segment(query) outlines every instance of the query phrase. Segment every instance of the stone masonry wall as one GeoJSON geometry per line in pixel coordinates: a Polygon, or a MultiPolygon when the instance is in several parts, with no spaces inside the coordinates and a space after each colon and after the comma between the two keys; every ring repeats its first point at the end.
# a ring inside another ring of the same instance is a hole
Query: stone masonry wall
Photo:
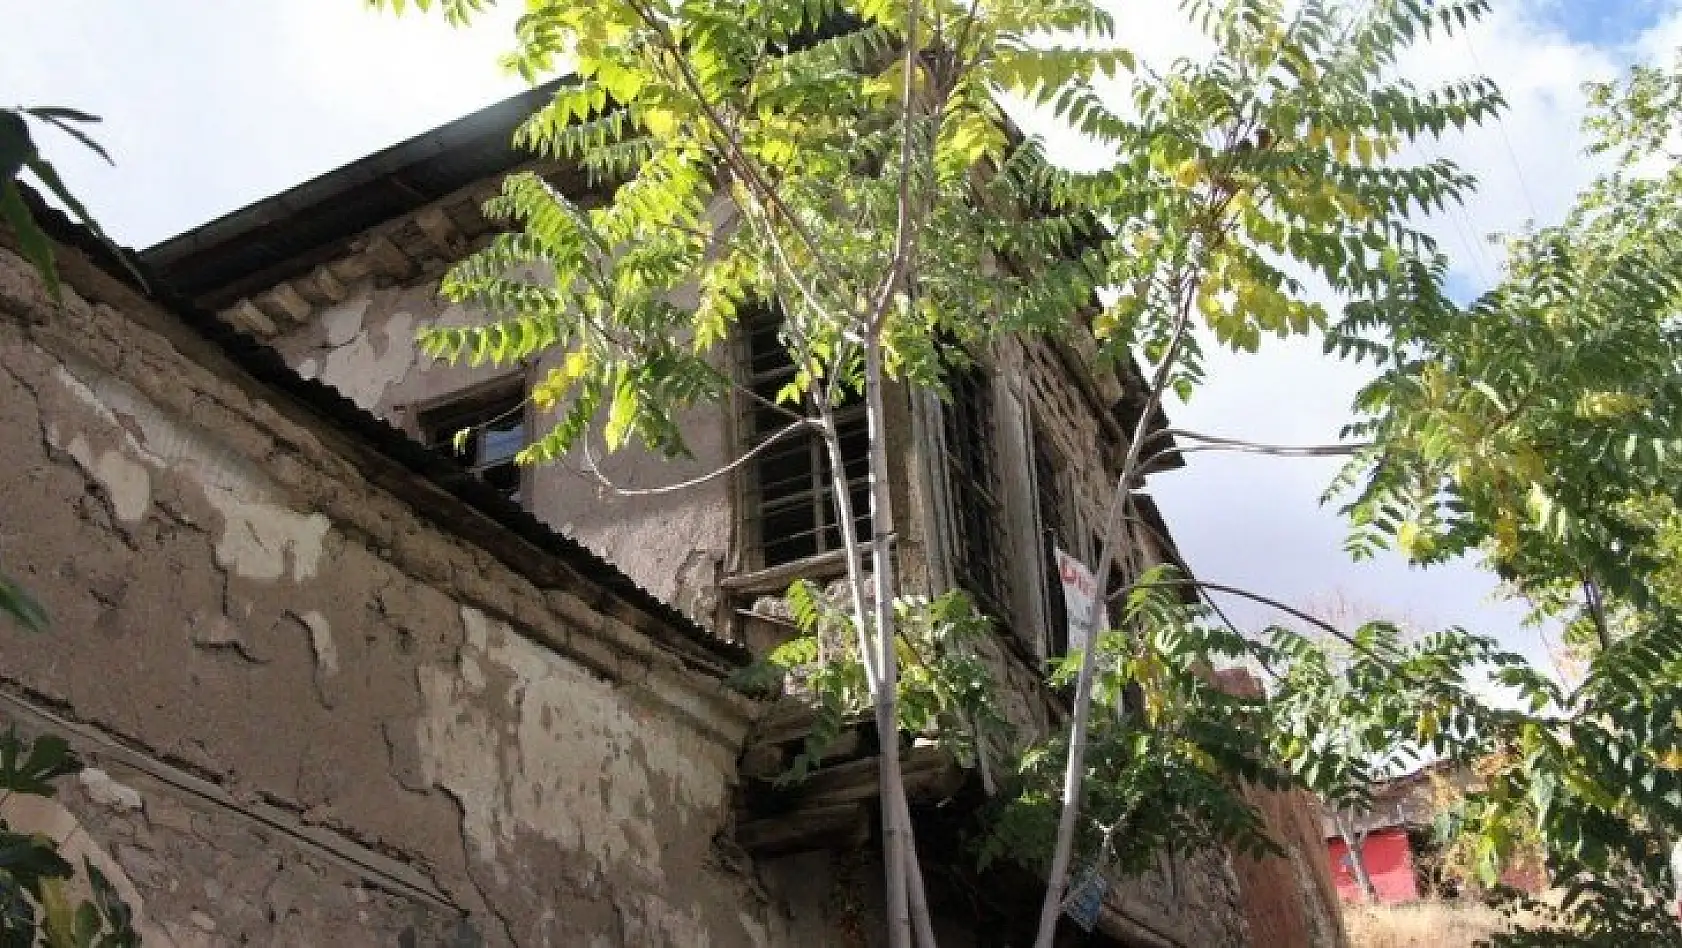
{"type": "Polygon", "coordinates": [[[0,625],[0,717],[73,735],[92,765],[61,802],[30,817],[113,859],[159,945],[772,945],[790,908],[770,905],[724,839],[736,756],[752,707],[600,607],[599,590],[540,586],[482,548],[442,531],[369,476],[402,477],[297,403],[253,380],[182,324],[61,250],[72,286],[58,309],[18,257],[0,249],[0,562],[50,610],[53,629],[42,638],[0,625]]]}
{"type": "MultiPolygon", "coordinates": [[[[1071,377],[1071,369],[1048,339],[1023,339],[1000,344],[996,354],[1007,410],[1021,413],[1024,423],[1013,430],[1005,419],[1000,420],[1000,439],[1044,437],[1066,466],[1056,487],[1066,514],[1072,513],[1080,525],[1066,524],[1075,556],[1096,567],[1096,537],[1103,527],[1125,443],[1117,443],[1100,422],[1092,404],[1071,377]]],[[[1241,888],[1227,853],[1211,851],[1184,858],[1165,853],[1156,869],[1116,883],[1107,896],[1105,918],[1114,933],[1146,943],[1205,947],[1271,943],[1250,940],[1241,903],[1241,888]]],[[[1011,542],[1013,547],[1035,551],[1030,568],[1017,570],[1018,582],[1025,587],[1017,596],[1017,612],[1039,622],[1047,621],[1038,606],[1043,575],[1037,563],[1041,539],[1036,533],[1026,531],[1011,542]]],[[[1167,555],[1163,542],[1142,523],[1130,522],[1124,526],[1138,568],[1163,562],[1167,555]]],[[[995,661],[1013,678],[1012,694],[1029,692],[1019,661],[995,661]]],[[[1028,476],[1032,459],[1030,442],[1017,449],[1002,447],[1019,458],[1020,476],[1028,476]]],[[[1015,492],[1019,504],[1036,504],[1035,492],[1023,489],[1015,492]]]]}

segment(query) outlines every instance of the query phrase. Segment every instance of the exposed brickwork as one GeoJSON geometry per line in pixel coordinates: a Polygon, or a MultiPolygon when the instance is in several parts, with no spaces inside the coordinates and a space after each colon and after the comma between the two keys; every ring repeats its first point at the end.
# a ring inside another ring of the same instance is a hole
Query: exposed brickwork
{"type": "MultiPolygon", "coordinates": [[[[1243,912],[1250,930],[1250,944],[1262,948],[1303,946],[1307,948],[1340,948],[1346,943],[1337,891],[1322,834],[1319,805],[1312,795],[1304,791],[1275,792],[1252,788],[1247,795],[1264,819],[1269,835],[1286,853],[1260,859],[1240,855],[1232,859],[1242,897],[1243,912]]],[[[1259,681],[1240,668],[1216,673],[1220,686],[1231,693],[1258,696],[1262,693],[1259,681]]]]}

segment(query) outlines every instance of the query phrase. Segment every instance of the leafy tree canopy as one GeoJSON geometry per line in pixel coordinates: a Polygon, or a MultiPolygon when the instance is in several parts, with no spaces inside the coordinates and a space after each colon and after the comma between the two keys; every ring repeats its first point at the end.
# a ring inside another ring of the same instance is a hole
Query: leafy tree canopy
{"type": "MultiPolygon", "coordinates": [[[[1077,723],[1091,698],[1112,712],[1020,757],[1000,826],[1046,828],[1089,802],[1082,858],[1104,859],[1116,840],[1262,843],[1238,798],[1243,781],[1300,785],[1358,800],[1372,748],[1409,746],[1464,760],[1505,752],[1459,816],[1486,870],[1496,870],[1517,839],[1540,839],[1556,881],[1646,907],[1668,883],[1662,854],[1680,819],[1678,517],[1677,171],[1666,153],[1679,92],[1675,75],[1648,70],[1596,91],[1594,128],[1616,165],[1563,224],[1516,237],[1506,279],[1470,305],[1456,305],[1442,288],[1446,264],[1412,220],[1462,198],[1472,181],[1449,162],[1405,163],[1402,146],[1489,118],[1503,105],[1494,85],[1477,77],[1424,90],[1394,77],[1398,55],[1485,12],[1485,1],[1188,0],[1184,10],[1213,43],[1209,58],[1148,69],[1125,49],[1124,24],[1086,0],[526,0],[509,65],[532,79],[569,67],[574,77],[518,133],[522,145],[583,167],[610,195],[590,204],[534,174],[514,175],[488,209],[517,226],[450,272],[442,292],[484,308],[484,325],[427,329],[421,344],[434,357],[502,362],[544,353],[551,368],[531,397],[557,421],[521,458],[542,463],[576,447],[599,417],[607,443],[683,452],[680,410],[722,396],[734,383],[715,350],[748,306],[771,306],[799,374],[781,393],[742,392],[834,437],[832,407],[852,397],[871,405],[873,462],[881,459],[880,388],[893,380],[940,390],[946,368],[1006,333],[1089,332],[1116,363],[1140,354],[1154,366],[1144,417],[1168,389],[1185,394],[1202,381],[1199,324],[1216,344],[1255,351],[1265,335],[1324,334],[1329,351],[1376,367],[1349,434],[1366,443],[1342,478],[1358,556],[1391,545],[1423,565],[1479,550],[1547,615],[1576,617],[1582,592],[1599,647],[1583,683],[1568,691],[1479,636],[1451,630],[1410,645],[1379,625],[1346,635],[1355,657],[1331,664],[1302,638],[1278,632],[1263,646],[1224,631],[1160,592],[1187,579],[1148,573],[1134,580],[1118,627],[1063,669],[1077,680],[1077,723]],[[1094,171],[1061,169],[999,109],[999,92],[1026,99],[1109,155],[1094,171]],[[1279,673],[1273,702],[1220,696],[1203,677],[1209,656],[1252,656],[1279,673]],[[1466,683],[1490,670],[1522,699],[1518,709],[1487,706],[1466,683]],[[1321,281],[1347,304],[1335,319],[1301,281],[1321,281]]],[[[873,696],[883,729],[952,716],[976,695],[910,674],[910,714],[893,708],[900,623],[913,628],[905,647],[961,640],[894,606],[890,559],[875,561],[875,615],[866,615],[858,561],[848,562],[853,594],[852,648],[791,651],[846,663],[827,678],[852,697],[873,696]]],[[[1142,421],[1121,472],[1124,493],[1149,457],[1142,421]]],[[[447,18],[465,23],[490,0],[437,0],[447,18]]],[[[879,532],[893,521],[885,486],[869,502],[879,532]]],[[[808,595],[807,626],[827,624],[808,595]]]]}

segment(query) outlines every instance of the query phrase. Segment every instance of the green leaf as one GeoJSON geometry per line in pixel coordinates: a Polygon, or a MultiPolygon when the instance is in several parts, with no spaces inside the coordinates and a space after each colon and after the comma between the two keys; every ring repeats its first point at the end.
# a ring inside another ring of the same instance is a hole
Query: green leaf
{"type": "Polygon", "coordinates": [[[28,160],[36,155],[36,150],[25,121],[16,111],[0,108],[0,183],[8,182],[17,177],[28,160]]]}
{"type": "Polygon", "coordinates": [[[616,450],[624,443],[636,419],[638,410],[638,398],[635,390],[627,377],[622,377],[619,383],[614,389],[607,420],[603,430],[603,438],[610,450],[616,450]]]}
{"type": "Polygon", "coordinates": [[[52,242],[38,226],[23,200],[14,180],[0,181],[0,220],[9,225],[16,237],[24,257],[38,272],[54,302],[62,300],[62,286],[57,272],[52,242]]]}
{"type": "Polygon", "coordinates": [[[27,745],[27,755],[23,754],[27,744],[18,738],[15,729],[0,737],[0,790],[26,793],[43,796],[51,796],[56,792],[51,782],[55,778],[73,773],[80,767],[64,738],[54,735],[43,735],[27,745]]]}
{"type": "Polygon", "coordinates": [[[98,117],[72,109],[60,107],[33,107],[23,110],[26,114],[47,122],[75,139],[110,164],[115,164],[105,149],[83,131],[68,123],[71,122],[96,123],[102,120],[98,117]]]}
{"type": "Polygon", "coordinates": [[[57,196],[78,219],[100,242],[106,246],[144,291],[147,287],[147,282],[126,251],[109,238],[93,217],[62,181],[53,166],[44,158],[37,155],[26,161],[26,165],[41,181],[53,195],[57,196]]]}
{"type": "Polygon", "coordinates": [[[50,621],[48,614],[42,605],[23,588],[8,576],[0,573],[0,612],[10,615],[12,619],[29,631],[38,632],[45,631],[50,621]]]}

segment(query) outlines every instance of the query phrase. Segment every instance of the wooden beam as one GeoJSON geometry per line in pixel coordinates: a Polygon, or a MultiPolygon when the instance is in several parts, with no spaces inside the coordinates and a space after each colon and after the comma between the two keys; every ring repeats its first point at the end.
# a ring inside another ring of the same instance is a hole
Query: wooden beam
{"type": "MultiPolygon", "coordinates": [[[[878,760],[875,756],[821,767],[789,790],[799,802],[799,811],[875,799],[878,791],[878,760]]],[[[941,799],[955,792],[963,784],[963,771],[945,750],[933,745],[910,748],[903,756],[902,765],[907,796],[914,799],[941,799]]]]}
{"type": "MultiPolygon", "coordinates": [[[[783,594],[796,577],[819,580],[835,578],[845,572],[844,551],[836,550],[818,554],[769,568],[726,576],[720,582],[721,588],[736,594],[783,594]]],[[[871,543],[861,543],[860,554],[868,558],[871,548],[871,543]]]]}
{"type": "Polygon", "coordinates": [[[289,282],[282,282],[256,297],[255,302],[260,309],[274,319],[277,326],[303,324],[308,320],[314,308],[289,282]]]}
{"type": "Polygon", "coordinates": [[[261,338],[268,338],[277,334],[277,328],[271,319],[248,299],[241,299],[238,303],[221,311],[218,315],[222,320],[238,329],[255,335],[261,338]]]}
{"type": "Polygon", "coordinates": [[[317,268],[308,275],[297,279],[294,284],[306,298],[317,304],[330,304],[340,302],[347,298],[348,291],[344,283],[325,265],[317,268]]]}
{"type": "Polygon", "coordinates": [[[370,271],[377,274],[400,279],[408,276],[414,268],[414,262],[385,235],[381,234],[370,238],[364,251],[371,264],[370,271]]]}
{"type": "Polygon", "coordinates": [[[807,808],[793,813],[747,821],[737,826],[736,841],[751,854],[762,857],[829,849],[840,850],[857,849],[867,844],[870,838],[871,823],[869,810],[861,802],[834,806],[807,808]]]}
{"type": "Polygon", "coordinates": [[[370,276],[373,272],[371,259],[365,254],[358,252],[341,258],[328,265],[329,272],[340,283],[348,287],[370,276]]]}
{"type": "Polygon", "coordinates": [[[437,206],[432,206],[416,214],[414,218],[415,224],[433,246],[447,259],[458,255],[465,246],[465,240],[442,208],[437,206]]]}
{"type": "Polygon", "coordinates": [[[815,716],[813,708],[801,697],[790,697],[782,700],[762,716],[756,724],[750,741],[754,743],[782,744],[804,737],[812,728],[815,716]]]}

